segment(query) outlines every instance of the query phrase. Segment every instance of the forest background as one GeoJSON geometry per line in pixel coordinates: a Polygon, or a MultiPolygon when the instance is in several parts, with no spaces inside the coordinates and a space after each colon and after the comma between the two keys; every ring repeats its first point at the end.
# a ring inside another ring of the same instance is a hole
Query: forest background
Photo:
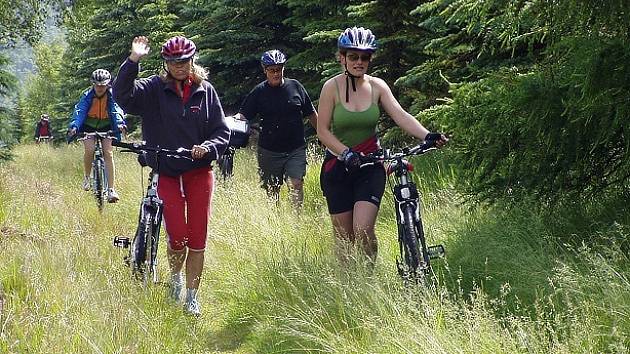
{"type": "MultiPolygon", "coordinates": [[[[264,77],[258,60],[263,51],[276,47],[287,54],[286,76],[301,80],[316,103],[322,83],[342,70],[335,56],[337,36],[344,28],[355,25],[372,29],[380,44],[369,71],[389,83],[403,107],[433,130],[446,132],[452,138],[431,169],[419,173],[429,181],[422,186],[425,198],[444,210],[427,210],[431,223],[453,232],[443,232],[445,240],[461,246],[449,255],[451,267],[459,264],[462,275],[451,274],[449,293],[459,301],[458,288],[466,300],[451,313],[435,314],[436,303],[399,312],[390,302],[400,298],[369,293],[319,282],[326,274],[315,274],[302,284],[306,293],[313,287],[330,285],[339,297],[354,294],[355,313],[346,313],[324,301],[302,310],[301,298],[287,307],[272,307],[255,296],[271,291],[281,305],[285,295],[262,283],[255,289],[233,288],[239,308],[232,307],[235,323],[251,317],[275,330],[265,319],[296,335],[295,317],[307,321],[318,304],[333,321],[322,343],[348,338],[348,349],[364,340],[365,349],[380,345],[371,339],[405,334],[408,345],[419,344],[414,320],[425,315],[434,320],[436,328],[465,319],[471,328],[455,328],[466,333],[453,349],[463,348],[478,329],[500,317],[499,328],[484,338],[490,342],[508,332],[518,350],[534,352],[628,352],[630,324],[630,285],[628,280],[630,243],[630,137],[630,4],[625,0],[569,0],[295,1],[228,1],[188,0],[184,1],[0,0],[0,186],[0,243],[8,226],[16,227],[11,218],[35,228],[32,216],[15,212],[30,196],[14,177],[30,183],[36,173],[45,171],[52,182],[72,167],[59,154],[72,154],[78,162],[78,152],[63,146],[44,156],[58,165],[34,170],[38,166],[37,149],[27,146],[39,115],[49,113],[57,137],[62,141],[72,110],[95,68],[106,68],[116,75],[135,35],[148,35],[153,51],[143,63],[142,77],[157,73],[163,68],[158,49],[167,38],[180,33],[194,39],[199,49],[199,63],[207,68],[227,114],[236,112],[245,95],[264,77]],[[349,319],[371,320],[371,299],[390,318],[409,320],[400,326],[374,321],[374,327],[357,329],[349,319]],[[476,317],[477,304],[487,305],[477,292],[480,286],[490,297],[492,315],[476,317]],[[522,287],[505,304],[503,276],[522,287]],[[285,318],[273,317],[288,308],[285,318]],[[532,320],[519,328],[523,318],[532,320]],[[337,337],[339,327],[348,331],[337,337]]],[[[2,284],[21,320],[30,318],[26,294],[37,293],[27,286],[29,272],[21,279],[16,272],[23,259],[21,248],[15,248],[14,263],[0,263],[2,284]]],[[[306,187],[313,227],[322,224],[317,175],[312,173],[306,187]]],[[[401,146],[411,142],[383,116],[379,128],[383,145],[401,146]]],[[[139,137],[138,117],[128,116],[132,137],[139,137]]],[[[254,272],[239,274],[257,285],[259,267],[254,272]]],[[[229,279],[232,269],[222,269],[216,281],[229,279]]],[[[281,229],[292,227],[265,214],[262,219],[276,221],[281,229]]],[[[71,186],[64,185],[66,198],[75,202],[71,186]]],[[[297,230],[298,240],[309,238],[308,230],[297,230]]],[[[310,270],[306,264],[289,263],[300,271],[310,270]]],[[[509,352],[511,347],[497,339],[497,347],[509,352]]],[[[232,214],[218,212],[229,224],[232,214]]],[[[73,220],[73,215],[61,215],[61,220],[73,220]]],[[[259,260],[252,250],[252,264],[259,260]]],[[[444,342],[453,337],[446,330],[444,342]]],[[[394,217],[383,210],[382,217],[394,217]]]]}

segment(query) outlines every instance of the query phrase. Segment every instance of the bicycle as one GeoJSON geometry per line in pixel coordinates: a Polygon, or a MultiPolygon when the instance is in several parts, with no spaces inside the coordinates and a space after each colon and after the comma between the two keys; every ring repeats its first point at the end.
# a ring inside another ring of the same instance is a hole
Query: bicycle
{"type": "Polygon", "coordinates": [[[116,236],[113,241],[114,246],[121,248],[129,248],[129,252],[125,259],[125,263],[131,267],[132,275],[141,280],[142,284],[146,287],[150,279],[154,284],[158,283],[157,267],[158,263],[157,257],[159,238],[162,220],[163,201],[158,196],[157,189],[159,174],[159,165],[160,157],[164,156],[176,158],[184,158],[192,160],[191,150],[180,148],[176,150],[170,150],[147,146],[142,143],[129,143],[113,141],[111,145],[123,148],[122,152],[128,152],[140,155],[141,165],[146,166],[147,153],[151,153],[155,157],[156,165],[149,173],[147,190],[141,202],[139,210],[138,223],[135,235],[131,241],[128,237],[116,236]]]}
{"type": "Polygon", "coordinates": [[[411,173],[413,167],[411,163],[404,158],[422,155],[436,149],[433,142],[426,142],[411,148],[404,148],[399,151],[384,149],[362,157],[363,162],[360,167],[372,165],[378,163],[388,163],[387,168],[388,183],[392,191],[398,230],[399,255],[396,259],[398,273],[403,277],[423,277],[431,272],[430,260],[445,256],[445,249],[443,245],[427,246],[420,211],[420,196],[411,173]]]}
{"type": "Polygon", "coordinates": [[[222,156],[220,156],[217,162],[223,180],[227,180],[233,176],[234,157],[237,149],[247,146],[250,134],[250,126],[247,120],[238,119],[235,114],[232,116],[226,116],[226,122],[230,130],[230,140],[229,145],[222,156]]]}
{"type": "Polygon", "coordinates": [[[108,188],[107,175],[102,144],[102,140],[107,138],[112,139],[113,143],[115,140],[112,135],[112,130],[107,132],[100,132],[80,133],[80,136],[76,139],[79,141],[85,140],[93,137],[95,141],[95,147],[91,173],[91,182],[92,190],[96,200],[99,212],[103,211],[105,203],[107,199],[108,188]]]}

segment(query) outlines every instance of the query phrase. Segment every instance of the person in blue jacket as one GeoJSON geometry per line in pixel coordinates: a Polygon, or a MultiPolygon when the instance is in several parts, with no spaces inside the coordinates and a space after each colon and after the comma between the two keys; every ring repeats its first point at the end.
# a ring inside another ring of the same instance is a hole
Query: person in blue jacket
{"type": "MultiPolygon", "coordinates": [[[[97,69],[91,75],[92,87],[83,92],[74,109],[73,116],[68,128],[68,134],[70,138],[81,132],[111,132],[116,139],[120,140],[121,134],[126,131],[126,124],[124,118],[124,112],[114,100],[110,86],[111,76],[107,70],[97,69]]],[[[103,139],[103,151],[106,169],[108,186],[108,202],[115,203],[120,199],[114,187],[115,177],[115,171],[111,138],[103,139]]],[[[83,141],[84,147],[84,170],[83,189],[87,191],[90,187],[90,175],[95,147],[95,139],[86,139],[83,141]]]]}

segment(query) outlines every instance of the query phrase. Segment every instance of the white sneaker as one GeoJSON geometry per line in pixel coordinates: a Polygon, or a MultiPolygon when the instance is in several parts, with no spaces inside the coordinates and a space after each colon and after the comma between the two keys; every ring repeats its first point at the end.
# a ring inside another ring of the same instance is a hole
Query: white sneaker
{"type": "Polygon", "coordinates": [[[115,203],[119,200],[119,196],[116,191],[112,188],[111,187],[108,191],[108,202],[111,203],[115,203]]]}
{"type": "Polygon", "coordinates": [[[187,313],[196,317],[199,317],[201,314],[201,310],[200,305],[196,298],[186,302],[185,306],[184,304],[184,309],[187,313]]]}
{"type": "Polygon", "coordinates": [[[181,304],[181,294],[183,287],[183,281],[179,281],[175,280],[172,279],[169,285],[169,292],[168,294],[170,299],[179,304],[181,304]]]}
{"type": "Polygon", "coordinates": [[[91,189],[91,182],[89,177],[85,176],[83,181],[82,186],[83,190],[88,191],[91,189]]]}

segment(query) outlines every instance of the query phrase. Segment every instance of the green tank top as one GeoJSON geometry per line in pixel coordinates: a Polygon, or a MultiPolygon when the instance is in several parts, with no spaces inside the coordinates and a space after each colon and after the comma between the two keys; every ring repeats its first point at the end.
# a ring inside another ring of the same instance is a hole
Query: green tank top
{"type": "Polygon", "coordinates": [[[345,145],[351,147],[358,145],[374,135],[375,135],[377,125],[380,115],[379,105],[374,102],[374,89],[370,81],[370,86],[372,90],[372,103],[365,111],[357,112],[348,111],[343,105],[340,96],[339,89],[336,79],[335,81],[337,92],[337,103],[333,110],[331,129],[332,133],[345,145]]]}

